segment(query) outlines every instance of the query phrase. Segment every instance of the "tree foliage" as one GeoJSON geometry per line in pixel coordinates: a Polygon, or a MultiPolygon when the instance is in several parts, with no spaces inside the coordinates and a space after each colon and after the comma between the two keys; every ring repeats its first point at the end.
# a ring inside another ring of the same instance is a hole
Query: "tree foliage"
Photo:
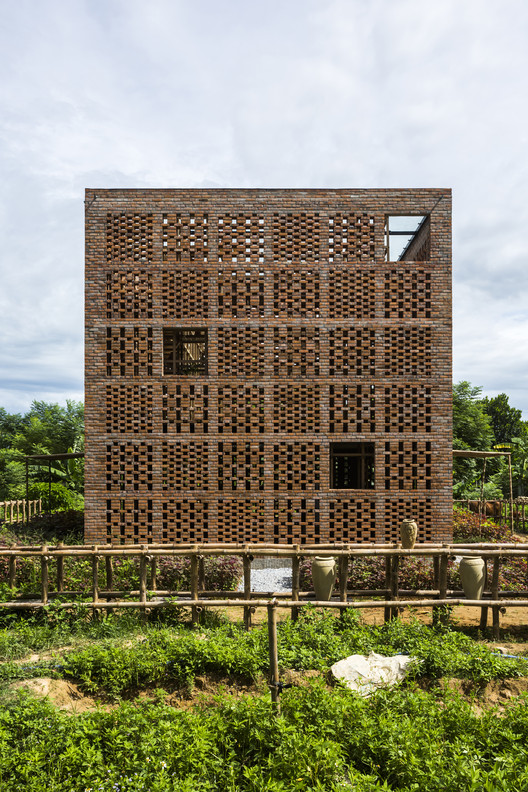
{"type": "MultiPolygon", "coordinates": [[[[523,495],[528,492],[528,441],[527,422],[523,421],[521,410],[510,406],[508,396],[504,393],[492,398],[481,398],[481,388],[473,386],[466,380],[453,385],[453,448],[458,449],[466,449],[486,451],[499,450],[512,451],[512,471],[514,495],[523,495]]],[[[482,460],[458,458],[454,460],[453,486],[455,498],[479,498],[481,493],[481,481],[484,464],[482,460]]],[[[506,461],[495,458],[487,458],[485,468],[486,474],[482,492],[485,499],[509,497],[509,475],[506,461]]]]}
{"type": "Polygon", "coordinates": [[[468,381],[461,381],[453,386],[453,446],[458,449],[489,450],[494,443],[494,436],[490,418],[483,408],[480,398],[482,388],[473,386],[468,381]]]}
{"type": "MultiPolygon", "coordinates": [[[[70,399],[65,406],[36,400],[25,415],[7,413],[4,408],[0,408],[0,500],[11,500],[25,497],[25,457],[38,454],[63,454],[84,451],[84,404],[70,399]]],[[[52,461],[51,474],[52,484],[57,484],[53,504],[60,507],[61,501],[59,494],[63,492],[64,509],[74,501],[82,504],[84,473],[84,459],[52,461]]],[[[40,466],[31,465],[29,471],[31,492],[38,498],[39,485],[48,481],[48,464],[40,466]]]]}
{"type": "Polygon", "coordinates": [[[522,411],[509,405],[509,399],[506,394],[502,393],[495,397],[482,399],[480,402],[484,411],[489,417],[496,444],[509,443],[513,438],[522,436],[525,432],[525,427],[522,417],[522,411]]]}

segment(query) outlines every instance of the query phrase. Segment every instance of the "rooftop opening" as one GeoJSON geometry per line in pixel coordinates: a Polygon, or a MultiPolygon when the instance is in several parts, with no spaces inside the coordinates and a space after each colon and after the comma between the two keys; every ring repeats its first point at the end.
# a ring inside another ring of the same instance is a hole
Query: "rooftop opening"
{"type": "Polygon", "coordinates": [[[430,228],[429,215],[388,215],[386,219],[385,234],[385,247],[386,261],[424,261],[430,257],[430,228]]]}

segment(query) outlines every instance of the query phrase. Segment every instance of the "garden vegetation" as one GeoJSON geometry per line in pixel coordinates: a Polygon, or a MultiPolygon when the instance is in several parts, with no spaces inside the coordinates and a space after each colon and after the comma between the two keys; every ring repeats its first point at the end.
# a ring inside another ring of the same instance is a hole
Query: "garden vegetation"
{"type": "MultiPolygon", "coordinates": [[[[528,698],[524,693],[499,709],[480,707],[479,693],[490,680],[528,679],[528,658],[503,656],[450,623],[430,626],[414,619],[369,626],[351,609],[340,615],[303,607],[296,623],[286,618],[277,625],[280,678],[293,684],[282,690],[280,715],[272,705],[268,684],[268,636],[265,624],[248,631],[216,611],[204,611],[201,625],[191,625],[188,612],[174,596],[166,608],[147,614],[117,611],[96,618],[84,603],[82,593],[90,591],[91,565],[83,558],[65,563],[65,588],[82,592],[73,609],[63,610],[55,600],[39,613],[0,610],[0,789],[4,792],[325,792],[396,790],[409,792],[525,792],[528,788],[528,698]],[[329,681],[329,667],[344,656],[374,652],[386,655],[406,653],[415,659],[405,683],[391,689],[381,689],[367,698],[329,681]],[[19,686],[41,678],[65,681],[96,701],[86,712],[66,712],[19,686]],[[452,689],[447,680],[459,679],[473,691],[474,701],[452,689]],[[203,679],[209,679],[216,695],[196,693],[203,679]]],[[[64,408],[36,401],[27,415],[10,415],[0,408],[0,501],[24,497],[24,454],[82,451],[82,404],[70,403],[64,408]]],[[[526,424],[504,395],[486,400],[468,383],[459,383],[454,390],[456,447],[486,450],[505,443],[513,448],[515,494],[528,494],[526,424]]],[[[43,504],[54,513],[15,530],[2,526],[2,543],[82,543],[82,461],[72,460],[72,466],[53,465],[51,502],[43,504]]],[[[455,511],[455,537],[460,541],[515,541],[505,528],[463,510],[455,511]]],[[[222,590],[237,587],[242,571],[236,559],[207,560],[206,588],[222,590]]],[[[384,560],[356,559],[349,571],[350,588],[384,588],[384,560]]],[[[161,558],[156,579],[160,589],[188,590],[189,560],[161,558]]],[[[432,588],[432,568],[429,559],[404,559],[399,570],[401,588],[432,588]]],[[[460,460],[455,468],[455,496],[473,498],[481,480],[478,460],[460,460]]],[[[501,589],[525,587],[527,577],[526,559],[516,559],[501,565],[501,589]]],[[[122,558],[114,567],[115,586],[125,591],[139,587],[137,562],[122,558]]],[[[30,558],[17,565],[17,594],[36,590],[38,572],[30,558]]],[[[504,470],[500,462],[488,463],[487,498],[505,494],[504,470]]],[[[33,469],[29,497],[47,497],[48,486],[33,469]]],[[[7,564],[0,560],[0,597],[10,601],[7,564]]],[[[303,589],[311,588],[309,565],[302,568],[303,589]]],[[[449,567],[450,587],[458,588],[456,565],[449,567]]]]}

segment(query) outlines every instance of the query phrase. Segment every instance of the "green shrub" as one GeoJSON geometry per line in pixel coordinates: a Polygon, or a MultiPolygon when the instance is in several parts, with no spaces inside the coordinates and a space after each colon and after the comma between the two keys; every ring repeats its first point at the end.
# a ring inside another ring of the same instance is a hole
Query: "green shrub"
{"type": "MultiPolygon", "coordinates": [[[[236,589],[242,576],[243,566],[240,558],[232,556],[205,557],[205,586],[207,590],[220,591],[228,591],[236,589]]],[[[158,559],[157,588],[161,590],[181,591],[190,589],[190,557],[165,556],[158,559]]],[[[90,557],[76,557],[64,558],[64,590],[78,592],[82,595],[90,594],[92,587],[92,563],[90,557]]],[[[125,592],[139,589],[139,557],[117,558],[113,561],[114,579],[114,589],[125,592]]],[[[21,592],[35,592],[39,589],[40,573],[40,559],[21,558],[17,560],[16,585],[21,592]]],[[[9,582],[9,563],[7,558],[0,557],[0,584],[9,582]]],[[[49,563],[49,591],[56,591],[56,559],[49,563]]],[[[51,516],[57,518],[55,525],[60,524],[59,514],[66,515],[62,518],[66,531],[73,525],[69,518],[77,513],[65,512],[51,516]]],[[[101,589],[106,589],[106,571],[104,563],[99,563],[99,585],[101,589]]],[[[37,520],[47,521],[45,516],[37,520]]],[[[35,528],[37,518],[32,524],[35,528]]]]}
{"type": "Polygon", "coordinates": [[[41,499],[43,511],[48,512],[52,512],[58,510],[82,510],[84,507],[84,498],[80,493],[74,492],[58,481],[50,484],[46,482],[32,483],[29,489],[29,498],[36,500],[41,499]]]}

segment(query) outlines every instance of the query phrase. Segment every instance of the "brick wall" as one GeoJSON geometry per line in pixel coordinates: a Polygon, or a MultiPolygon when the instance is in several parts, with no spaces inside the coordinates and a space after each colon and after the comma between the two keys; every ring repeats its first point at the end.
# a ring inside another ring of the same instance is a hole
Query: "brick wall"
{"type": "Polygon", "coordinates": [[[448,540],[451,532],[451,191],[447,190],[88,190],[86,194],[86,542],[261,541],[284,542],[393,541],[404,516],[416,517],[421,541],[448,540]],[[355,443],[374,450],[374,477],[365,488],[331,488],[330,449],[334,443],[355,443]],[[206,373],[169,373],[170,330],[182,339],[186,330],[207,331],[206,373]],[[428,217],[401,262],[385,261],[386,216],[417,215],[428,217]]]}

